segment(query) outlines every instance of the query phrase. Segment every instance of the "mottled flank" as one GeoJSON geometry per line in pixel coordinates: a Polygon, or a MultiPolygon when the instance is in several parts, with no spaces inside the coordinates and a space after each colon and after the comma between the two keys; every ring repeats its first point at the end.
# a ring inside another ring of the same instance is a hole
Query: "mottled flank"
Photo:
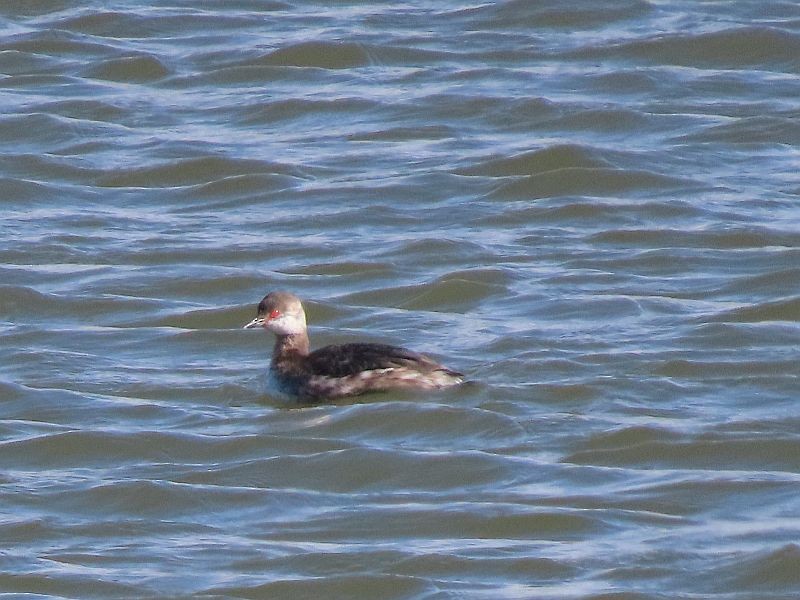
{"type": "Polygon", "coordinates": [[[461,374],[442,368],[423,373],[412,368],[383,368],[369,370],[347,376],[334,378],[322,375],[315,375],[309,378],[298,390],[298,395],[311,398],[342,397],[361,394],[371,391],[383,391],[393,389],[438,389],[454,385],[463,381],[461,374]]]}
{"type": "Polygon", "coordinates": [[[258,305],[257,317],[244,328],[263,327],[277,335],[271,363],[273,378],[283,392],[305,400],[314,401],[352,396],[374,391],[384,391],[394,389],[409,389],[432,390],[456,385],[463,382],[463,375],[447,368],[427,356],[396,346],[372,343],[355,343],[327,346],[310,353],[305,314],[300,299],[287,292],[271,292],[258,305]]]}

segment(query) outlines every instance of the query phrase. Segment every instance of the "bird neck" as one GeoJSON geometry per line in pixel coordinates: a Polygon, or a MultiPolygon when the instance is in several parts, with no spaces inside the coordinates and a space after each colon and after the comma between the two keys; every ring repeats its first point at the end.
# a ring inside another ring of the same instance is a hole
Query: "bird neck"
{"type": "Polygon", "coordinates": [[[273,353],[273,357],[285,356],[291,354],[296,354],[301,356],[305,356],[309,354],[309,340],[306,332],[283,335],[277,335],[273,353]]]}

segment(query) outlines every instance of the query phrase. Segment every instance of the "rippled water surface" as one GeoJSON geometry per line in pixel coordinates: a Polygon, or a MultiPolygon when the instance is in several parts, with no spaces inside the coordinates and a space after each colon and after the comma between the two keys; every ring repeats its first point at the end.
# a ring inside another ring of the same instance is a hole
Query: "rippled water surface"
{"type": "Polygon", "coordinates": [[[235,0],[230,2],[3,0],[0,14],[0,591],[27,597],[100,598],[175,597],[398,599],[790,599],[800,592],[800,4],[787,1],[690,2],[651,0],[366,3],[235,0]],[[265,292],[281,287],[306,298],[313,345],[360,339],[396,343],[431,353],[469,376],[472,384],[434,394],[377,394],[331,405],[296,407],[270,395],[264,378],[272,341],[264,331],[240,330],[265,292]]]}

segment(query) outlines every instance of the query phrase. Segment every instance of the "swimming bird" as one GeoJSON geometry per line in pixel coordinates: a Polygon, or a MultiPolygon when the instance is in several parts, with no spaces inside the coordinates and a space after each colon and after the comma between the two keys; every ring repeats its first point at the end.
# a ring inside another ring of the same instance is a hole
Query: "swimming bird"
{"type": "Polygon", "coordinates": [[[276,335],[276,340],[271,361],[272,375],[281,391],[307,401],[318,401],[357,395],[367,392],[397,389],[415,389],[426,390],[446,388],[463,382],[463,375],[447,368],[426,356],[401,347],[375,343],[351,343],[327,346],[310,352],[305,313],[300,298],[284,290],[268,293],[259,303],[256,318],[244,325],[244,329],[262,327],[276,335]]]}

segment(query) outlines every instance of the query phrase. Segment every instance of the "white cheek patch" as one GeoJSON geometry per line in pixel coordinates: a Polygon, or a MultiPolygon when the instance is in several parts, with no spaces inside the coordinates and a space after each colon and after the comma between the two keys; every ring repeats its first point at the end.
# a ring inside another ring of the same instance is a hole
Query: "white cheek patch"
{"type": "Polygon", "coordinates": [[[268,321],[268,329],[279,335],[288,335],[301,333],[305,331],[305,324],[303,321],[292,315],[282,315],[268,321]]]}
{"type": "Polygon", "coordinates": [[[276,318],[269,320],[269,329],[276,333],[285,335],[289,333],[287,330],[286,316],[281,316],[276,318]]]}

